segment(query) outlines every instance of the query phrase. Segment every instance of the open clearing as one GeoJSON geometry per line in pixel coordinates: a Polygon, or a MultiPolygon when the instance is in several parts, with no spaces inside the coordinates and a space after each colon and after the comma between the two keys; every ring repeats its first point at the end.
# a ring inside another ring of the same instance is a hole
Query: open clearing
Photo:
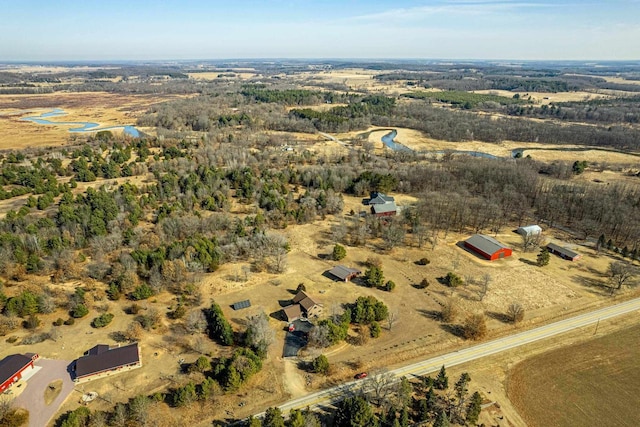
{"type": "Polygon", "coordinates": [[[177,97],[175,96],[138,95],[127,95],[98,92],[85,92],[83,93],[57,93],[37,95],[0,95],[0,150],[7,149],[20,149],[29,147],[60,146],[82,134],[72,134],[68,132],[70,125],[42,125],[20,120],[22,117],[35,116],[56,108],[60,108],[69,114],[52,118],[52,121],[60,121],[71,122],[78,121],[99,123],[100,126],[117,126],[135,124],[137,118],[147,110],[151,105],[177,97]]]}
{"type": "Polygon", "coordinates": [[[609,335],[576,345],[547,352],[524,361],[515,366],[508,381],[508,395],[528,425],[532,427],[541,426],[636,426],[640,424],[640,410],[637,405],[637,397],[640,393],[640,370],[638,370],[638,359],[640,355],[640,326],[635,326],[609,335]]]}
{"type": "Polygon", "coordinates": [[[517,92],[505,90],[490,89],[488,90],[480,90],[472,91],[473,93],[484,94],[489,94],[502,96],[512,98],[516,93],[520,93],[522,98],[527,99],[529,95],[534,104],[547,104],[561,102],[584,101],[592,99],[608,98],[612,96],[605,94],[582,91],[560,92],[517,92]]]}
{"type": "MultiPolygon", "coordinates": [[[[585,160],[590,163],[602,163],[637,164],[640,158],[636,155],[610,151],[597,150],[592,147],[573,145],[556,145],[510,141],[505,141],[498,143],[490,143],[477,141],[451,142],[429,138],[419,131],[405,128],[394,128],[398,131],[394,141],[412,149],[420,151],[461,150],[470,151],[477,151],[491,154],[500,157],[511,157],[512,150],[524,148],[523,156],[531,155],[534,159],[548,162],[556,160],[568,161],[585,160]]],[[[387,127],[379,130],[375,127],[368,130],[369,134],[368,140],[378,147],[382,147],[381,137],[390,132],[387,127]]],[[[353,136],[364,132],[352,132],[353,136]]]]}

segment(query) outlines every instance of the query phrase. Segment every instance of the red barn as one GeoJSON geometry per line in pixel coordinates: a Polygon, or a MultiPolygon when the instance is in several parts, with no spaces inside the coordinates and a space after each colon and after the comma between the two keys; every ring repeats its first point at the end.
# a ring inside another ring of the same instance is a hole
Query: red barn
{"type": "Polygon", "coordinates": [[[38,359],[38,355],[34,353],[29,353],[25,354],[19,354],[9,355],[0,361],[0,393],[2,393],[9,389],[13,384],[17,382],[23,377],[23,373],[34,368],[34,361],[38,359]]]}
{"type": "Polygon", "coordinates": [[[512,249],[501,243],[495,239],[487,235],[475,234],[464,242],[464,246],[474,252],[491,261],[511,256],[512,254],[512,249]]]}

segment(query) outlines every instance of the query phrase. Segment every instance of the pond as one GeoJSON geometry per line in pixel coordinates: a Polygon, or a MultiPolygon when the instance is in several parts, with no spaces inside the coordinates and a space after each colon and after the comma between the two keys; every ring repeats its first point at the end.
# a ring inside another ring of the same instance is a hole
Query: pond
{"type": "Polygon", "coordinates": [[[34,116],[22,118],[21,120],[28,121],[39,124],[48,125],[69,125],[74,127],[70,128],[68,132],[93,132],[117,129],[123,129],[125,134],[135,137],[139,137],[140,133],[133,125],[126,125],[103,127],[101,128],[99,123],[89,122],[75,122],[53,121],[47,119],[49,118],[63,116],[67,114],[63,109],[57,108],[50,111],[43,113],[38,116],[34,116]]]}

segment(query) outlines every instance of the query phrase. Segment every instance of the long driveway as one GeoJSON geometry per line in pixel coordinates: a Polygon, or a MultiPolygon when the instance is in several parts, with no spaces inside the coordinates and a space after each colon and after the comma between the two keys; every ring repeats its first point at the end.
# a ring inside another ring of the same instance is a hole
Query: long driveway
{"type": "Polygon", "coordinates": [[[42,368],[28,380],[25,390],[15,399],[14,406],[24,408],[29,411],[29,427],[45,427],[74,389],[74,384],[66,368],[70,362],[61,360],[39,359],[34,364],[42,368]],[[44,399],[44,393],[49,384],[56,380],[62,380],[62,388],[60,394],[52,401],[50,405],[46,405],[44,399]]]}
{"type": "MultiPolygon", "coordinates": [[[[600,321],[640,310],[640,298],[600,309],[543,326],[505,337],[486,342],[399,368],[390,372],[398,379],[404,376],[424,375],[438,371],[442,365],[450,367],[508,350],[543,339],[552,337],[575,329],[595,324],[600,321]]],[[[294,409],[303,409],[307,407],[314,409],[336,403],[343,399],[351,393],[359,390],[366,381],[352,381],[341,385],[292,400],[280,406],[281,410],[286,413],[294,409]]]]}

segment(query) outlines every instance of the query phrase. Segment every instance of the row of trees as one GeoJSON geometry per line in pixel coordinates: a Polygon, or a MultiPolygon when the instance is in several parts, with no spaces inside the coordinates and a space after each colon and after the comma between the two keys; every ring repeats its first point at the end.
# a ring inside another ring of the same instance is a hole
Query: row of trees
{"type": "MultiPolygon", "coordinates": [[[[398,380],[389,372],[382,372],[370,377],[352,394],[344,397],[338,404],[330,420],[324,420],[328,425],[362,427],[407,427],[416,423],[430,422],[434,426],[443,427],[455,424],[476,425],[481,411],[482,397],[478,392],[470,393],[469,386],[472,378],[464,372],[451,388],[446,370],[443,365],[436,378],[427,377],[421,378],[419,382],[411,382],[405,377],[398,380]]],[[[307,411],[295,411],[290,414],[289,419],[285,420],[281,411],[277,408],[268,408],[262,421],[251,416],[245,424],[250,427],[301,426],[313,426],[320,425],[318,417],[307,411]]]]}

